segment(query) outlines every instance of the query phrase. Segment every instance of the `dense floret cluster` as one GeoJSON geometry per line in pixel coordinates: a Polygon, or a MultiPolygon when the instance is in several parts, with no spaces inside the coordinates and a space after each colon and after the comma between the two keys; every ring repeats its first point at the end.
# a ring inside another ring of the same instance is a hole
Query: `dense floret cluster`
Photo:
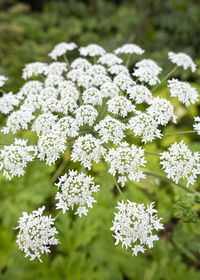
{"type": "Polygon", "coordinates": [[[59,178],[59,182],[55,185],[57,186],[59,191],[57,193],[55,198],[59,201],[56,205],[57,210],[58,209],[62,209],[63,214],[64,213],[70,208],[74,209],[76,206],[76,210],[75,214],[78,214],[81,218],[82,214],[87,215],[88,211],[87,207],[92,208],[92,203],[96,202],[97,201],[93,198],[92,194],[98,191],[99,191],[99,185],[95,185],[91,176],[87,176],[86,174],[82,173],[78,173],[78,171],[76,170],[70,170],[69,173],[59,178]]]}
{"type": "Polygon", "coordinates": [[[183,141],[179,142],[181,143],[175,143],[170,146],[168,150],[162,153],[160,159],[162,160],[161,164],[166,173],[168,178],[172,178],[177,184],[181,178],[186,178],[187,180],[187,187],[189,184],[193,184],[196,180],[198,174],[200,174],[200,155],[198,152],[192,153],[183,141]]]}
{"type": "Polygon", "coordinates": [[[24,251],[26,257],[30,256],[30,260],[34,260],[37,257],[41,262],[40,256],[44,253],[50,253],[49,246],[58,244],[58,239],[54,235],[58,233],[54,225],[54,219],[49,216],[44,216],[43,213],[45,209],[45,205],[37,210],[33,211],[30,215],[26,212],[21,213],[24,214],[19,219],[18,224],[20,224],[16,227],[19,231],[17,238],[17,242],[20,250],[24,251]]]}
{"type": "Polygon", "coordinates": [[[129,246],[132,250],[132,254],[137,256],[138,252],[144,253],[147,248],[153,248],[153,242],[159,239],[157,235],[153,233],[159,230],[159,229],[163,229],[163,225],[160,221],[157,216],[157,211],[154,207],[154,202],[147,206],[146,208],[144,204],[139,204],[129,201],[130,200],[124,201],[122,199],[122,202],[118,202],[118,206],[116,207],[117,211],[114,218],[113,225],[111,229],[114,233],[113,237],[116,239],[116,246],[120,242],[122,243],[122,247],[129,248],[129,246]]]}
{"type": "MultiPolygon", "coordinates": [[[[28,141],[16,138],[12,144],[0,149],[0,169],[5,177],[10,179],[14,176],[22,176],[28,163],[35,159],[44,161],[49,165],[56,164],[57,159],[64,158],[65,151],[70,150],[70,160],[77,163],[81,170],[72,170],[60,177],[55,185],[59,188],[55,198],[58,202],[55,207],[64,213],[70,210],[80,216],[88,214],[88,208],[92,208],[92,203],[96,201],[92,194],[100,190],[91,174],[94,164],[103,163],[113,177],[113,181],[121,194],[121,189],[128,181],[140,182],[145,179],[148,168],[146,154],[154,154],[144,148],[146,143],[158,140],[164,136],[163,129],[167,124],[177,123],[176,111],[170,98],[176,97],[185,106],[195,103],[199,98],[197,90],[188,83],[172,77],[168,81],[160,76],[162,68],[154,61],[145,56],[144,50],[134,44],[126,44],[116,50],[112,53],[108,53],[100,46],[93,44],[79,48],[80,57],[70,61],[70,52],[78,48],[76,44],[63,42],[55,46],[49,55],[54,61],[50,64],[39,62],[28,63],[22,71],[22,77],[26,82],[17,93],[4,93],[0,98],[0,114],[8,115],[5,126],[0,130],[4,134],[12,133],[20,136],[21,130],[29,130],[34,135],[35,145],[28,145],[28,141]],[[169,100],[158,95],[158,88],[164,84],[169,86],[168,92],[169,100]],[[138,60],[132,70],[127,67],[133,56],[138,60]],[[141,54],[143,58],[139,61],[141,54]]],[[[126,248],[132,248],[133,255],[153,247],[153,241],[160,239],[153,232],[163,228],[153,203],[147,206],[123,199],[122,203],[118,201],[118,211],[115,216],[112,229],[117,245],[120,241],[126,248]]],[[[33,259],[40,256],[43,252],[50,253],[49,246],[59,243],[54,236],[57,232],[54,226],[54,218],[43,216],[44,206],[31,214],[24,213],[19,220],[17,241],[20,249],[33,259]]],[[[168,150],[156,155],[160,160],[160,166],[167,175],[166,179],[176,184],[183,180],[188,185],[195,182],[200,171],[200,156],[198,152],[192,153],[183,141],[172,144],[168,150]]],[[[188,55],[182,53],[176,54],[170,51],[169,58],[175,65],[195,71],[196,65],[188,55]]],[[[196,116],[194,120],[194,132],[200,135],[200,117],[196,116]]],[[[0,75],[0,88],[7,81],[6,77],[0,75]]]]}

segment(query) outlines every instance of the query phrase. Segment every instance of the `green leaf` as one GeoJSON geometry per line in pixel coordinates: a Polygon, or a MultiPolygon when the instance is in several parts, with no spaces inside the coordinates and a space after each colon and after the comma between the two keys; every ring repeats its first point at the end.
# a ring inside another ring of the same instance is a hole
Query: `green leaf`
{"type": "Polygon", "coordinates": [[[195,197],[191,195],[185,195],[187,196],[182,196],[175,204],[173,208],[173,214],[175,218],[181,218],[186,222],[191,222],[195,223],[198,219],[198,215],[197,214],[193,208],[193,207],[195,203],[195,197]]]}

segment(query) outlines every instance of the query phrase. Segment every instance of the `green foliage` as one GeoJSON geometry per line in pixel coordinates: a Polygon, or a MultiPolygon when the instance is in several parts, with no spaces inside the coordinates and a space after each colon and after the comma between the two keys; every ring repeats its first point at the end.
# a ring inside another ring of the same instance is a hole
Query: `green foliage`
{"type": "MultiPolygon", "coordinates": [[[[25,176],[8,181],[1,175],[0,180],[0,279],[5,280],[36,280],[65,280],[103,280],[117,279],[152,280],[193,280],[200,279],[200,263],[199,259],[200,237],[200,225],[197,219],[199,214],[200,198],[195,195],[186,195],[185,191],[159,178],[151,176],[137,184],[129,182],[123,190],[125,197],[133,201],[147,203],[155,200],[159,215],[164,218],[165,230],[160,233],[160,240],[151,251],[147,251],[145,255],[131,256],[131,252],[114,245],[114,239],[110,230],[117,200],[121,199],[116,191],[112,177],[107,172],[103,163],[94,166],[93,172],[96,182],[101,185],[101,191],[96,194],[97,203],[90,211],[87,217],[74,217],[72,211],[58,217],[56,224],[59,231],[60,244],[52,250],[52,255],[44,256],[42,264],[36,260],[32,262],[24,258],[24,254],[20,252],[15,241],[17,221],[23,211],[30,212],[45,203],[47,212],[56,214],[54,196],[56,191],[51,181],[55,168],[49,167],[42,163],[36,161],[28,165],[25,176]]],[[[0,74],[6,74],[9,78],[6,90],[17,92],[22,84],[21,71],[25,63],[33,61],[48,61],[48,53],[56,43],[63,41],[73,41],[81,45],[92,43],[99,43],[109,51],[128,41],[133,41],[150,52],[152,57],[164,68],[167,64],[167,50],[185,51],[195,58],[199,58],[200,30],[199,20],[200,8],[198,1],[178,0],[163,1],[159,0],[112,1],[101,0],[93,1],[46,1],[41,11],[31,11],[30,5],[12,0],[0,0],[0,74]]],[[[171,124],[162,133],[168,133],[179,130],[188,130],[192,127],[194,115],[198,115],[199,103],[186,108],[173,99],[179,121],[177,125],[171,124]]],[[[145,144],[145,150],[158,153],[175,141],[183,139],[193,151],[200,150],[199,138],[194,135],[175,135],[164,137],[161,141],[145,144]]],[[[158,158],[147,155],[148,164],[147,168],[162,175],[158,165],[158,158]]],[[[0,136],[1,143],[12,143],[13,137],[9,135],[0,136]]],[[[196,76],[192,76],[195,87],[199,90],[198,82],[200,76],[198,72],[196,76]]],[[[75,163],[69,163],[62,172],[64,173],[69,169],[79,167],[75,163]]],[[[187,70],[184,74],[177,72],[177,76],[183,79],[189,78],[190,74],[187,70]]],[[[161,87],[156,92],[161,96],[165,97],[169,93],[161,87]]],[[[34,141],[32,135],[23,134],[24,137],[34,141]]],[[[199,190],[198,181],[193,188],[199,190]]],[[[1,115],[1,126],[4,121],[1,115]]],[[[65,154],[66,161],[69,155],[65,154]]]]}
{"type": "MultiPolygon", "coordinates": [[[[196,1],[176,1],[172,0],[168,1],[155,0],[151,1],[146,0],[142,1],[137,0],[133,1],[121,1],[120,5],[117,5],[116,1],[107,1],[103,0],[91,1],[46,1],[42,8],[42,12],[31,12],[31,8],[28,4],[17,2],[17,0],[7,1],[3,0],[0,4],[0,61],[1,59],[0,73],[7,74],[10,79],[8,85],[8,89],[13,89],[13,85],[16,89],[22,84],[19,78],[24,64],[33,61],[42,61],[47,60],[47,54],[53,47],[57,43],[63,41],[74,41],[80,45],[85,45],[89,43],[99,43],[109,51],[123,43],[135,41],[150,52],[152,57],[162,64],[162,66],[166,66],[167,56],[167,51],[171,50],[178,51],[184,51],[193,56],[198,58],[200,52],[199,48],[200,42],[199,36],[200,30],[199,21],[200,7],[196,1]]],[[[179,73],[185,80],[190,75],[188,71],[185,74],[179,73]]]]}
{"type": "MultiPolygon", "coordinates": [[[[98,280],[103,279],[107,280],[114,279],[132,279],[140,280],[161,279],[165,280],[182,279],[198,279],[200,276],[200,272],[196,271],[192,266],[188,267],[189,263],[195,263],[198,267],[199,263],[197,252],[200,245],[199,236],[200,225],[190,224],[176,223],[172,221],[168,222],[165,227],[166,233],[161,233],[160,237],[160,241],[156,243],[154,248],[145,255],[140,255],[136,257],[131,256],[131,252],[114,245],[114,241],[109,230],[113,216],[113,208],[116,204],[118,198],[113,192],[113,184],[109,175],[105,171],[101,171],[98,179],[101,184],[101,192],[95,196],[98,202],[90,212],[87,217],[74,217],[72,212],[60,216],[56,223],[59,232],[60,244],[52,250],[52,254],[48,256],[44,256],[42,265],[39,261],[31,262],[23,257],[23,253],[19,252],[12,233],[8,231],[8,227],[1,228],[1,254],[0,254],[2,274],[1,279],[6,280],[14,278],[17,280],[36,279],[48,280],[63,279],[81,280],[88,279],[98,280]]],[[[141,194],[141,190],[139,186],[133,185],[129,187],[134,194],[139,199],[147,197],[145,193],[141,194]]],[[[31,197],[23,199],[28,204],[35,202],[35,198],[31,193],[31,197]]],[[[170,195],[166,193],[158,196],[164,198],[160,203],[167,199],[170,195]]],[[[162,208],[167,212],[170,205],[166,203],[162,208]]],[[[31,207],[27,205],[26,210],[33,209],[35,205],[31,207]]],[[[10,226],[14,224],[10,218],[10,226]]],[[[35,176],[36,169],[31,173],[35,176]]],[[[34,189],[38,185],[34,182],[34,189]]],[[[129,197],[130,193],[124,192],[129,197]]],[[[13,213],[10,212],[11,217],[13,213]]]]}
{"type": "Polygon", "coordinates": [[[181,218],[186,222],[197,222],[198,218],[198,216],[196,212],[193,208],[193,207],[195,203],[195,197],[191,195],[187,195],[180,198],[174,205],[173,213],[175,218],[181,218]]]}

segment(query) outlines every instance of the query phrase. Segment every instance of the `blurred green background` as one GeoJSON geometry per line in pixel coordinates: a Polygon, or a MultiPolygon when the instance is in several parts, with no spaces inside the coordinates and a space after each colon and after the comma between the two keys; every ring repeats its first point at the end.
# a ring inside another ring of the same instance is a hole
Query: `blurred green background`
{"type": "MultiPolygon", "coordinates": [[[[112,178],[101,164],[94,166],[93,174],[97,183],[101,184],[101,191],[95,196],[98,202],[85,218],[74,217],[72,213],[61,215],[56,223],[59,233],[60,245],[52,249],[52,255],[42,257],[43,263],[36,261],[30,262],[18,249],[15,240],[15,227],[22,211],[30,212],[37,208],[45,203],[48,212],[55,214],[54,197],[56,190],[51,181],[57,168],[62,164],[62,160],[67,161],[63,172],[80,166],[68,162],[70,153],[66,153],[63,158],[57,162],[57,166],[49,167],[43,163],[35,162],[29,165],[25,176],[9,182],[0,174],[0,280],[24,280],[28,279],[41,280],[86,280],[130,280],[177,280],[200,279],[200,224],[198,219],[200,215],[199,202],[179,188],[151,177],[137,185],[129,183],[124,191],[127,198],[133,201],[147,203],[155,200],[157,209],[165,224],[165,230],[160,233],[160,241],[156,242],[154,248],[143,255],[132,257],[131,252],[114,245],[114,240],[110,231],[112,223],[114,208],[120,198],[114,189],[114,184],[112,178]]],[[[17,92],[22,84],[21,71],[25,63],[37,61],[49,62],[48,54],[55,44],[63,41],[70,42],[76,42],[79,46],[91,43],[97,43],[101,45],[109,52],[127,42],[136,43],[146,50],[145,56],[155,59],[160,66],[164,68],[164,72],[168,72],[172,66],[167,59],[168,50],[182,51],[192,56],[198,65],[200,61],[200,3],[196,0],[174,0],[162,1],[156,0],[114,1],[96,0],[80,1],[76,0],[62,1],[34,0],[30,1],[0,0],[0,73],[9,77],[9,81],[4,88],[9,91],[17,92]]],[[[169,125],[163,132],[169,132],[177,130],[192,130],[193,117],[199,115],[200,103],[191,106],[187,109],[174,100],[179,121],[177,125],[169,125]]],[[[194,152],[200,150],[199,136],[193,135],[185,136],[168,136],[159,141],[145,145],[147,150],[157,152],[161,151],[175,141],[184,140],[194,152]]],[[[190,81],[199,91],[200,71],[193,74],[189,71],[181,71],[176,73],[179,78],[190,81]]],[[[148,157],[148,167],[152,170],[160,172],[157,158],[148,157]]],[[[13,136],[0,136],[1,140],[11,143],[13,136]]],[[[166,96],[166,89],[160,88],[159,95],[166,96]]],[[[24,133],[19,137],[30,138],[29,132],[24,133]]],[[[5,122],[5,118],[1,115],[1,127],[5,122]]],[[[194,188],[200,190],[199,181],[194,188]]]]}

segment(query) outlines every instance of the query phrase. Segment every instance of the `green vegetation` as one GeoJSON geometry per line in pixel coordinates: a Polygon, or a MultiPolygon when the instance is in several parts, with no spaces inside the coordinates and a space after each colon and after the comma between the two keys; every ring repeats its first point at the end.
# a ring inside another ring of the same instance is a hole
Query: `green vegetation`
{"type": "MultiPolygon", "coordinates": [[[[103,164],[96,165],[93,172],[97,183],[101,185],[101,190],[95,197],[98,202],[85,218],[76,217],[70,212],[60,216],[56,224],[59,231],[60,245],[53,249],[51,255],[44,256],[42,265],[38,260],[31,262],[19,250],[15,240],[15,232],[14,228],[22,211],[30,212],[37,208],[45,202],[49,213],[54,211],[54,198],[56,189],[52,182],[55,178],[56,169],[65,161],[66,165],[61,174],[72,168],[76,168],[76,164],[67,162],[70,154],[66,153],[63,158],[58,161],[57,166],[49,167],[44,163],[36,162],[29,164],[24,177],[8,181],[0,174],[0,280],[7,280],[13,279],[18,280],[86,280],[127,280],[195,280],[200,279],[200,199],[195,194],[187,192],[170,183],[152,175],[148,175],[146,180],[139,183],[128,183],[128,188],[124,189],[124,196],[131,201],[149,203],[155,200],[159,215],[163,220],[166,229],[159,233],[160,239],[152,250],[133,258],[131,252],[115,245],[110,228],[112,226],[113,210],[120,197],[116,190],[111,176],[107,173],[103,164]]],[[[21,71],[25,63],[37,61],[47,62],[51,60],[46,56],[56,43],[73,41],[80,45],[86,45],[90,43],[98,43],[109,51],[127,42],[135,42],[147,51],[167,72],[169,68],[166,55],[169,50],[186,52],[194,58],[197,64],[200,59],[200,6],[197,1],[181,0],[158,1],[160,0],[112,1],[101,0],[93,1],[44,1],[42,10],[31,11],[31,5],[11,0],[2,0],[0,4],[0,73],[9,77],[6,90],[17,92],[22,84],[21,71]]],[[[180,119],[179,124],[168,126],[163,133],[169,133],[180,130],[191,130],[194,116],[199,115],[200,101],[187,109],[173,100],[172,104],[176,106],[176,113],[180,119]]],[[[146,150],[157,153],[174,142],[184,140],[193,152],[200,150],[199,137],[194,134],[186,135],[171,135],[163,137],[161,141],[156,141],[145,145],[146,150]]],[[[192,79],[193,85],[200,93],[200,71],[195,74],[186,71],[176,74],[185,80],[192,79]]],[[[158,172],[157,167],[158,158],[147,154],[149,161],[148,168],[154,172],[158,172]]],[[[13,136],[0,136],[0,142],[12,143],[13,136]]],[[[198,179],[196,184],[187,190],[200,190],[200,185],[198,179]]],[[[161,87],[158,95],[165,97],[166,91],[161,87]]],[[[5,119],[0,115],[2,127],[5,119]]],[[[26,131],[22,137],[30,138],[26,131]]]]}

